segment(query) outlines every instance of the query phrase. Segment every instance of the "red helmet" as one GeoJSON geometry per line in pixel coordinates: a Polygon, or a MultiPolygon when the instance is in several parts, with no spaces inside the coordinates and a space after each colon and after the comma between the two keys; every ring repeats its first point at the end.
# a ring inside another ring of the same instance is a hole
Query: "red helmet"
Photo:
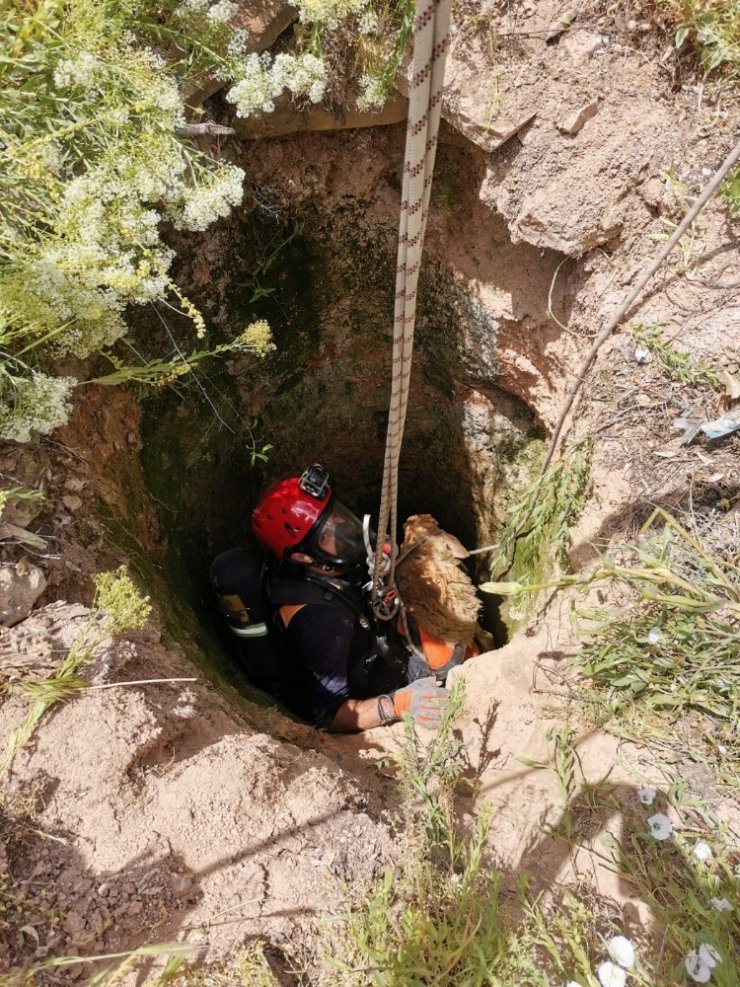
{"type": "Polygon", "coordinates": [[[365,553],[361,522],[346,508],[335,500],[329,481],[328,471],[319,464],[313,464],[299,477],[290,477],[276,482],[263,494],[252,514],[252,531],[265,547],[279,558],[286,558],[293,552],[303,550],[328,567],[354,565],[363,560],[365,553]]]}

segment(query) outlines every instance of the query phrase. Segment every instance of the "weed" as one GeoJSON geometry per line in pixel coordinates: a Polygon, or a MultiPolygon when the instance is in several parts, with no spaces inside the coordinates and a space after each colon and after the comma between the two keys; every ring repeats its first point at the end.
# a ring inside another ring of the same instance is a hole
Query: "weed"
{"type": "Polygon", "coordinates": [[[658,841],[648,834],[646,822],[641,826],[631,821],[620,846],[612,836],[604,841],[615,870],[633,893],[647,903],[662,935],[651,966],[650,983],[662,987],[686,982],[687,959],[704,944],[709,944],[718,956],[710,981],[719,987],[737,987],[738,982],[735,962],[740,936],[737,914],[734,909],[740,887],[735,869],[736,856],[730,849],[731,839],[720,831],[698,823],[673,831],[669,839],[658,841]]]}
{"type": "Polygon", "coordinates": [[[142,598],[127,573],[124,566],[117,571],[101,574],[95,579],[97,590],[93,609],[88,619],[78,633],[72,646],[52,675],[44,679],[26,681],[15,688],[31,703],[22,724],[10,733],[5,755],[0,763],[0,777],[8,771],[18,751],[28,742],[41,719],[49,709],[72,696],[86,684],[78,672],[90,661],[97,647],[111,634],[143,626],[152,611],[147,598],[142,598]]]}
{"type": "Polygon", "coordinates": [[[740,69],[740,8],[734,0],[661,0],[660,5],[668,9],[678,21],[675,34],[675,47],[680,48],[686,43],[691,44],[699,50],[701,64],[706,75],[720,69],[734,76],[740,69]]]}
{"type": "Polygon", "coordinates": [[[21,487],[14,487],[0,491],[0,516],[1,516],[7,504],[19,501],[41,502],[45,499],[44,493],[40,490],[21,487]]]}
{"type": "Polygon", "coordinates": [[[405,984],[485,984],[492,968],[505,956],[507,936],[499,917],[500,876],[483,867],[483,852],[490,823],[490,812],[481,813],[468,840],[460,840],[455,832],[451,798],[465,762],[461,745],[453,733],[453,722],[463,700],[463,682],[457,683],[440,729],[428,746],[416,734],[411,720],[407,717],[405,744],[396,759],[399,767],[404,808],[398,838],[400,849],[396,865],[387,867],[383,875],[354,905],[348,903],[339,923],[327,928],[327,940],[322,947],[324,967],[320,983],[346,986],[371,984],[383,987],[405,984]]]}
{"type": "MultiPolygon", "coordinates": [[[[185,125],[187,99],[204,75],[234,84],[225,93],[239,115],[272,111],[276,97],[285,91],[308,103],[317,103],[325,92],[327,67],[322,60],[305,51],[256,54],[247,50],[247,31],[230,25],[236,7],[230,2],[160,0],[89,0],[0,3],[0,34],[7,39],[0,67],[0,436],[20,443],[51,431],[67,421],[77,378],[58,376],[57,359],[70,354],[81,359],[104,351],[127,334],[129,306],[175,300],[178,312],[190,320],[198,340],[206,334],[205,318],[169,277],[175,253],[160,235],[165,221],[184,231],[203,231],[242,202],[244,172],[217,153],[203,153],[191,140],[185,125]]],[[[329,14],[330,29],[368,5],[366,0],[297,1],[301,23],[329,14]]],[[[186,372],[182,365],[164,360],[143,368],[117,367],[106,383],[135,379],[160,383],[186,372]]],[[[256,272],[253,301],[265,295],[256,272]]],[[[393,50],[400,61],[406,36],[393,50]]],[[[378,43],[385,47],[393,33],[380,35],[378,43]]]]}
{"type": "Polygon", "coordinates": [[[378,108],[385,103],[392,89],[412,33],[415,15],[415,3],[411,0],[390,0],[384,3],[378,3],[374,9],[377,22],[373,31],[360,39],[359,58],[361,69],[360,81],[361,94],[357,103],[361,109],[378,108]]]}
{"type": "MultiPolygon", "coordinates": [[[[558,895],[547,915],[531,900],[526,877],[519,880],[518,907],[514,910],[504,907],[501,875],[485,862],[485,848],[491,824],[491,812],[484,808],[464,838],[458,834],[453,795],[466,761],[464,751],[452,728],[463,697],[462,682],[453,689],[453,699],[441,729],[428,745],[423,744],[407,720],[404,746],[397,756],[403,802],[397,838],[397,863],[387,867],[379,879],[346,901],[342,914],[320,929],[318,950],[323,960],[315,982],[318,987],[394,987],[408,985],[443,987],[456,983],[470,987],[546,987],[555,981],[576,975],[593,984],[589,955],[595,955],[599,933],[609,927],[594,919],[594,911],[569,893],[558,895]]],[[[572,788],[564,766],[562,774],[567,791],[572,788]]]]}
{"type": "Polygon", "coordinates": [[[722,189],[722,193],[724,197],[731,215],[736,216],[740,215],[740,167],[734,170],[727,178],[722,189]]]}
{"type": "MultiPolygon", "coordinates": [[[[525,490],[512,509],[500,538],[498,549],[491,562],[490,575],[495,581],[510,571],[521,574],[522,584],[541,582],[547,569],[557,561],[564,569],[568,564],[566,551],[570,540],[570,529],[582,510],[588,493],[593,444],[589,437],[575,443],[559,461],[549,467],[545,474],[535,479],[525,490]]],[[[510,607],[509,614],[514,619],[522,619],[527,611],[526,594],[520,594],[515,606],[510,607]]],[[[490,592],[496,592],[489,583],[480,588],[490,592]]]]}
{"type": "Polygon", "coordinates": [[[591,638],[578,659],[585,673],[607,694],[607,708],[616,709],[635,700],[672,723],[692,709],[727,722],[731,733],[737,736],[740,725],[740,669],[737,663],[737,645],[740,622],[740,568],[734,561],[708,553],[698,534],[685,529],[675,518],[658,508],[643,526],[640,543],[623,547],[624,563],[606,561],[595,577],[622,581],[633,592],[633,603],[623,608],[617,618],[592,612],[591,638]]]}
{"type": "Polygon", "coordinates": [[[490,71],[490,93],[487,104],[485,128],[489,129],[498,115],[500,111],[502,97],[499,82],[502,72],[501,68],[495,67],[490,71]]]}
{"type": "Polygon", "coordinates": [[[156,387],[167,385],[192,372],[205,359],[227,354],[252,353],[262,358],[275,349],[268,323],[264,320],[258,320],[251,324],[231,342],[218,345],[210,349],[193,351],[189,356],[181,355],[177,360],[160,360],[144,361],[141,365],[125,366],[120,359],[110,353],[104,354],[116,368],[113,373],[92,379],[89,383],[112,385],[135,383],[156,387]]]}
{"type": "Polygon", "coordinates": [[[572,822],[570,808],[575,792],[576,783],[575,768],[578,761],[578,756],[574,746],[572,733],[565,727],[555,726],[548,729],[547,738],[553,745],[553,769],[555,773],[562,802],[562,815],[556,831],[568,839],[572,837],[572,822]]]}
{"type": "Polygon", "coordinates": [[[431,193],[431,201],[433,205],[449,213],[453,211],[461,199],[464,187],[456,168],[452,164],[443,162],[438,158],[434,173],[434,180],[431,193]]]}
{"type": "MultiPolygon", "coordinates": [[[[690,271],[693,262],[696,233],[692,227],[679,242],[677,247],[681,255],[681,261],[678,267],[679,273],[684,274],[690,271]]],[[[662,231],[649,234],[649,239],[658,243],[666,243],[676,231],[679,224],[665,216],[660,216],[658,222],[664,227],[662,231]]]]}
{"type": "Polygon", "coordinates": [[[718,374],[710,365],[695,361],[686,353],[676,349],[663,337],[663,328],[660,324],[648,325],[639,323],[630,327],[630,331],[638,342],[653,354],[665,375],[675,381],[697,387],[721,391],[723,386],[718,374]]]}
{"type": "Polygon", "coordinates": [[[172,982],[172,978],[183,963],[186,953],[192,949],[190,945],[179,943],[164,943],[166,944],[146,945],[128,952],[87,956],[69,956],[50,959],[20,973],[7,975],[0,980],[0,987],[26,987],[39,982],[38,977],[55,970],[84,964],[115,963],[94,974],[86,982],[86,987],[112,987],[125,981],[126,976],[141,967],[143,961],[161,957],[169,957],[163,969],[152,977],[148,977],[146,982],[153,987],[164,987],[172,982]]]}
{"type": "Polygon", "coordinates": [[[279,983],[265,958],[262,943],[255,941],[236,950],[225,959],[198,968],[185,966],[169,983],[174,987],[279,987],[279,983]]]}
{"type": "Polygon", "coordinates": [[[400,787],[404,805],[414,817],[408,822],[412,828],[416,828],[419,817],[432,844],[445,846],[450,860],[454,862],[456,855],[455,843],[451,842],[454,795],[467,762],[464,744],[453,733],[453,725],[464,701],[464,679],[454,685],[442,724],[428,744],[421,743],[410,715],[404,718],[405,744],[395,758],[399,767],[400,787]]]}
{"type": "MultiPolygon", "coordinates": [[[[0,937],[8,951],[3,958],[7,960],[12,956],[16,959],[28,954],[29,949],[34,952],[41,946],[42,940],[48,939],[63,921],[64,915],[51,888],[45,887],[29,889],[27,882],[17,881],[9,871],[0,867],[0,937]]],[[[4,813],[0,808],[0,832],[7,839],[7,825],[3,820],[4,813]]],[[[0,976],[0,985],[5,981],[0,976]]],[[[16,833],[10,832],[11,838],[16,833]]]]}

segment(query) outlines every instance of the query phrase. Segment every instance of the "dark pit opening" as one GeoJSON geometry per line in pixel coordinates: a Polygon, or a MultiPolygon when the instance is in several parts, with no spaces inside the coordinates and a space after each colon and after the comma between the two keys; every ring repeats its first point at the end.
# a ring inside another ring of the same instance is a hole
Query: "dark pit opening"
{"type": "MultiPolygon", "coordinates": [[[[210,603],[207,578],[210,562],[220,551],[247,544],[251,510],[264,487],[278,476],[298,472],[316,460],[328,467],[338,496],[359,515],[378,512],[389,394],[396,232],[392,222],[367,222],[364,204],[348,199],[327,212],[310,203],[296,211],[277,214],[260,208],[230,221],[188,254],[178,277],[228,340],[257,318],[269,321],[277,350],[262,360],[252,355],[209,361],[197,377],[146,401],[142,426],[142,466],[164,541],[163,571],[180,608],[189,609],[188,632],[195,641],[201,666],[226,678],[253,698],[258,698],[233,663],[228,637],[210,603]]],[[[426,258],[420,283],[414,363],[401,467],[399,517],[428,512],[470,548],[495,542],[505,496],[526,481],[543,438],[531,410],[523,401],[502,389],[493,353],[498,329],[471,286],[443,261],[426,258]]],[[[507,635],[489,596],[483,619],[501,644],[507,635]]],[[[473,577],[487,578],[483,556],[473,577]]],[[[162,332],[154,318],[147,331],[162,332]]]]}

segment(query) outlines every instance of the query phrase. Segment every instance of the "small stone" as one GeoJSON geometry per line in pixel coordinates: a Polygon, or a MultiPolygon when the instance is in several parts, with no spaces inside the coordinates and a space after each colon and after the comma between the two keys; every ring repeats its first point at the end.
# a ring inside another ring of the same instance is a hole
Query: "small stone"
{"type": "Polygon", "coordinates": [[[83,918],[78,912],[70,911],[67,915],[64,924],[64,929],[70,936],[75,937],[79,936],[83,931],[85,923],[83,918]]]}
{"type": "Polygon", "coordinates": [[[110,894],[111,886],[109,882],[104,882],[100,884],[97,890],[98,895],[102,897],[106,897],[110,894]]]}
{"type": "Polygon", "coordinates": [[[172,892],[175,897],[182,897],[186,895],[192,887],[193,879],[190,874],[180,874],[172,871],[169,876],[169,881],[172,892]]]}
{"type": "Polygon", "coordinates": [[[557,124],[558,128],[562,132],[571,136],[578,134],[588,120],[595,116],[599,107],[598,100],[594,100],[566,116],[557,124]]]}
{"type": "Polygon", "coordinates": [[[46,581],[43,571],[38,567],[32,564],[24,557],[14,566],[7,566],[0,569],[0,624],[11,626],[24,619],[30,612],[33,606],[46,587],[46,581]]]}
{"type": "Polygon", "coordinates": [[[142,901],[136,900],[129,904],[127,910],[127,914],[132,916],[140,914],[143,910],[144,907],[142,901]]]}
{"type": "Polygon", "coordinates": [[[82,501],[80,497],[73,494],[63,496],[62,500],[63,504],[71,511],[74,511],[78,509],[82,506],[82,501]]]}

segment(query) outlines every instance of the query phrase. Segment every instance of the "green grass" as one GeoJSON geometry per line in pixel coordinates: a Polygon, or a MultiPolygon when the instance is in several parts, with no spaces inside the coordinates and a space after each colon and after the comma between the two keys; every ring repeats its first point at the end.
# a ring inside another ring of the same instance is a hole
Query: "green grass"
{"type": "MultiPolygon", "coordinates": [[[[524,491],[512,508],[500,537],[498,548],[491,561],[490,571],[493,584],[484,584],[483,588],[490,592],[498,592],[490,587],[507,575],[523,584],[537,584],[545,582],[551,569],[556,563],[566,570],[568,566],[567,549],[570,543],[570,530],[580,514],[586,501],[590,483],[593,444],[591,438],[584,438],[573,444],[558,461],[550,466],[544,475],[537,477],[524,491]]],[[[509,618],[514,621],[520,621],[526,616],[534,602],[534,597],[522,593],[509,604],[509,618]]]]}
{"type": "Polygon", "coordinates": [[[740,70],[740,7],[735,0],[661,0],[656,5],[672,14],[676,23],[675,44],[679,48],[686,44],[694,46],[699,52],[701,64],[706,75],[719,70],[736,76],[740,70]]]}
{"type": "Polygon", "coordinates": [[[720,392],[723,386],[718,373],[711,365],[695,361],[685,352],[675,349],[671,343],[664,338],[664,331],[662,325],[635,324],[629,328],[637,342],[650,351],[663,372],[669,379],[692,386],[709,389],[720,392]]]}

